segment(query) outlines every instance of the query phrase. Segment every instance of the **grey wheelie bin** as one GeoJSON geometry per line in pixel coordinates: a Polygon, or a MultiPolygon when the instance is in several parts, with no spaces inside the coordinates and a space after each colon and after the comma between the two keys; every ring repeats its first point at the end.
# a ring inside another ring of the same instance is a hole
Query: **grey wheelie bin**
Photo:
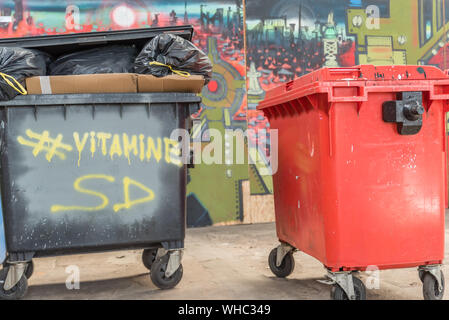
{"type": "MultiPolygon", "coordinates": [[[[2,218],[5,236],[0,240],[3,268],[0,272],[0,299],[15,299],[24,297],[27,287],[27,280],[33,272],[32,258],[40,257],[131,249],[145,249],[142,257],[144,265],[149,269],[153,283],[163,290],[178,285],[183,273],[181,261],[184,244],[186,220],[186,163],[180,156],[180,141],[173,139],[172,132],[177,129],[188,129],[190,115],[198,111],[201,99],[194,93],[128,93],[37,95],[19,96],[9,102],[0,102],[0,139],[2,218]]],[[[124,32],[67,37],[89,46],[102,37],[102,43],[118,41],[122,43],[130,41],[143,45],[152,37],[171,28],[130,32],[130,40],[124,32]]],[[[62,52],[68,43],[63,36],[44,38],[46,46],[40,45],[39,49],[62,52]]],[[[33,47],[35,39],[16,40],[16,45],[33,47]]],[[[178,30],[190,39],[192,29],[178,30]]]]}

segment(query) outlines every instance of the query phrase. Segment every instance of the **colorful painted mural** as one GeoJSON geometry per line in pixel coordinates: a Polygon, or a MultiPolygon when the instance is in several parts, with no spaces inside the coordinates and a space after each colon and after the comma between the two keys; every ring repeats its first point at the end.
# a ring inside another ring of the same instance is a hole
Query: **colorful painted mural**
{"type": "MultiPolygon", "coordinates": [[[[449,68],[449,0],[187,0],[137,0],[133,1],[121,0],[0,0],[0,37],[17,37],[82,32],[89,32],[190,24],[195,27],[194,43],[207,53],[214,64],[212,80],[202,92],[203,101],[202,110],[194,117],[200,125],[193,138],[206,142],[210,140],[207,129],[216,129],[223,134],[226,129],[254,129],[248,133],[248,153],[254,164],[246,165],[198,165],[188,171],[188,226],[200,226],[244,220],[242,182],[249,180],[251,184],[251,194],[260,196],[272,194],[273,189],[271,177],[259,173],[269,165],[269,139],[263,133],[269,129],[269,123],[256,108],[269,89],[324,66],[345,67],[360,64],[432,64],[444,69],[449,68]]],[[[230,151],[223,145],[223,154],[230,151]]]]}
{"type": "MultiPolygon", "coordinates": [[[[84,32],[96,32],[101,31],[192,24],[195,28],[194,43],[207,53],[214,64],[213,78],[202,93],[203,103],[201,111],[196,117],[201,122],[201,130],[196,134],[203,140],[208,141],[207,129],[217,129],[224,134],[225,128],[237,128],[246,129],[246,113],[244,41],[243,7],[240,0],[208,1],[191,1],[177,0],[173,1],[145,0],[130,1],[122,0],[61,1],[49,0],[0,1],[0,37],[16,37],[84,32]]],[[[202,226],[229,221],[241,220],[243,216],[241,182],[248,179],[248,168],[244,165],[224,165],[208,166],[200,164],[189,170],[187,191],[188,195],[188,226],[202,226]]]]}
{"type": "MultiPolygon", "coordinates": [[[[260,1],[246,0],[246,19],[248,99],[248,128],[269,130],[269,124],[261,112],[256,110],[259,101],[263,99],[267,90],[307,73],[324,66],[334,67],[341,66],[351,66],[355,64],[355,39],[346,33],[346,7],[342,5],[343,1],[323,0],[316,1],[300,0],[260,1]]],[[[260,178],[256,175],[250,175],[251,187],[251,194],[260,194],[272,192],[272,183],[269,177],[260,178]]],[[[266,164],[270,164],[265,150],[256,143],[250,150],[250,154],[267,159],[266,164]]],[[[260,140],[257,135],[255,139],[260,140]]]]}
{"type": "MultiPolygon", "coordinates": [[[[446,70],[449,66],[449,32],[449,0],[261,0],[246,0],[246,17],[248,104],[248,128],[265,128],[269,130],[269,124],[262,114],[256,110],[257,104],[265,97],[265,92],[271,88],[322,67],[347,67],[359,64],[388,65],[397,64],[430,64],[446,70]]],[[[254,195],[269,191],[270,182],[265,177],[265,186],[250,170],[251,190],[254,195]]],[[[263,147],[256,147],[249,150],[251,155],[264,154],[263,147]]]]}

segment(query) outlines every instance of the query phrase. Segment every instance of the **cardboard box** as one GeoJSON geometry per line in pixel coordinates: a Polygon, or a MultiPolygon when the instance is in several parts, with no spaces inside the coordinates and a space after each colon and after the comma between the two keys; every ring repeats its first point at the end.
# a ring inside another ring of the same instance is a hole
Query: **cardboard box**
{"type": "Polygon", "coordinates": [[[197,93],[201,93],[203,86],[204,88],[205,81],[203,76],[196,75],[192,75],[188,77],[184,77],[177,75],[170,75],[165,77],[159,78],[155,77],[151,75],[145,75],[137,74],[138,82],[138,92],[174,92],[197,93]]]}
{"type": "Polygon", "coordinates": [[[26,85],[28,94],[59,94],[82,93],[115,93],[158,92],[176,92],[199,93],[201,92],[205,82],[202,76],[193,75],[189,77],[184,77],[176,75],[172,75],[162,78],[158,78],[151,75],[145,75],[125,73],[121,74],[103,74],[81,75],[53,76],[32,77],[26,79],[26,85]]]}
{"type": "Polygon", "coordinates": [[[137,78],[135,74],[123,74],[103,74],[81,75],[53,76],[32,77],[26,79],[26,85],[28,94],[57,94],[80,93],[137,93],[137,78]]]}

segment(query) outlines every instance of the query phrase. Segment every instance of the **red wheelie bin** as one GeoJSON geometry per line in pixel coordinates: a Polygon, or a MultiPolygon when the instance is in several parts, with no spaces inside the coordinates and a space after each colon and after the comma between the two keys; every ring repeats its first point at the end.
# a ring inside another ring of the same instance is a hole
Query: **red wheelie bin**
{"type": "Polygon", "coordinates": [[[332,285],[331,296],[334,300],[366,299],[365,283],[352,275],[357,271],[418,267],[419,277],[423,283],[424,299],[441,300],[444,294],[444,278],[441,267],[444,256],[444,212],[446,181],[445,140],[445,118],[449,97],[449,78],[446,72],[431,66],[381,66],[364,65],[351,68],[323,68],[269,91],[258,107],[268,118],[272,129],[278,129],[278,170],[273,176],[277,235],[281,244],[269,254],[270,269],[278,278],[290,275],[294,267],[293,253],[299,250],[318,259],[327,269],[328,283],[332,285]]]}

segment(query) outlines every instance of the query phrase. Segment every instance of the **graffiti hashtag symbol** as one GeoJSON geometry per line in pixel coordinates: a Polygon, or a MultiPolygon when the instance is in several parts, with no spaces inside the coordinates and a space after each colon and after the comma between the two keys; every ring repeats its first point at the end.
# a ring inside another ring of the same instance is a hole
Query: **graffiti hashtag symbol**
{"type": "Polygon", "coordinates": [[[20,144],[34,148],[33,149],[33,154],[35,158],[42,152],[46,152],[46,158],[49,163],[55,155],[61,159],[61,160],[65,160],[67,158],[63,152],[64,150],[69,152],[72,151],[72,146],[62,143],[63,135],[59,134],[55,139],[51,138],[49,132],[44,130],[42,134],[36,133],[30,130],[26,130],[26,135],[31,139],[35,140],[35,142],[27,140],[20,136],[17,139],[20,144]]]}

